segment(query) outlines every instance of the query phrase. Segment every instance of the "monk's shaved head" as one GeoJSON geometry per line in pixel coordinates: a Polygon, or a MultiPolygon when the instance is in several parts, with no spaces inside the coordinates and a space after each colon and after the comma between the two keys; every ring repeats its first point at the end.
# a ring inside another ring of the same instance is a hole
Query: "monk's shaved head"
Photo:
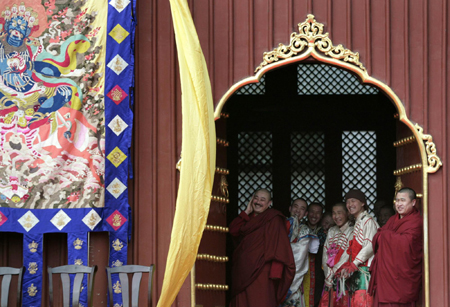
{"type": "Polygon", "coordinates": [[[398,193],[407,193],[411,201],[412,200],[416,199],[416,193],[413,189],[406,187],[403,188],[398,191],[398,193]]]}
{"type": "Polygon", "coordinates": [[[259,188],[256,192],[255,190],[255,194],[259,192],[263,192],[267,194],[268,195],[268,199],[269,201],[272,200],[272,196],[270,191],[268,189],[262,188],[260,190],[259,188]]]}

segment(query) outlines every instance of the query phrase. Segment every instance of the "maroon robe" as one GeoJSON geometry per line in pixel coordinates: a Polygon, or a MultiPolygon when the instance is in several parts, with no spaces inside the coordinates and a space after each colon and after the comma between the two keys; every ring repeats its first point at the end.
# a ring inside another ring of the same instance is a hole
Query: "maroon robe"
{"type": "Polygon", "coordinates": [[[372,242],[375,255],[374,259],[370,268],[371,274],[369,293],[374,296],[374,307],[381,306],[408,306],[419,299],[419,294],[422,283],[423,236],[423,218],[414,206],[413,210],[407,215],[400,219],[398,213],[391,217],[383,227],[379,229],[372,242]]]}
{"type": "Polygon", "coordinates": [[[229,230],[237,245],[232,258],[233,262],[232,271],[231,300],[230,306],[243,307],[243,306],[276,307],[284,300],[295,274],[295,265],[286,227],[286,220],[282,213],[274,209],[268,209],[261,214],[248,216],[244,211],[230,224],[229,230]]]}

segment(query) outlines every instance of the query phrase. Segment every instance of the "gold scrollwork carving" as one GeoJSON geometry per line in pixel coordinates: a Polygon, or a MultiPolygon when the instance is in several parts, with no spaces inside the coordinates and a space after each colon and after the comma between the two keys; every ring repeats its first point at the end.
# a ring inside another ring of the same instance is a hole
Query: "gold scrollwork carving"
{"type": "Polygon", "coordinates": [[[418,171],[422,169],[422,164],[418,163],[420,164],[417,164],[401,168],[402,169],[394,170],[393,174],[396,176],[400,176],[405,174],[412,173],[418,171]]]}
{"type": "Polygon", "coordinates": [[[398,147],[413,143],[414,143],[416,139],[415,136],[409,136],[393,143],[394,148],[395,147],[398,147]]]}
{"type": "Polygon", "coordinates": [[[437,172],[442,164],[442,163],[441,159],[437,156],[437,152],[435,144],[434,144],[432,136],[428,134],[423,134],[423,128],[416,124],[415,127],[416,130],[421,137],[422,140],[425,141],[428,166],[426,170],[429,173],[433,173],[437,172]]]}
{"type": "Polygon", "coordinates": [[[221,177],[220,188],[221,192],[224,197],[228,199],[229,198],[228,183],[225,175],[222,175],[221,177]]]}
{"type": "Polygon", "coordinates": [[[207,290],[222,291],[226,291],[229,289],[228,285],[210,284],[203,284],[197,283],[199,284],[195,284],[196,289],[201,290],[207,290]]]}
{"type": "Polygon", "coordinates": [[[215,262],[219,262],[223,263],[224,262],[228,262],[229,258],[226,256],[218,256],[206,254],[198,254],[197,256],[197,260],[201,260],[215,262]]]}
{"type": "Polygon", "coordinates": [[[212,225],[205,225],[205,230],[210,231],[225,233],[227,233],[229,232],[229,228],[227,227],[212,225]]]}
{"type": "Polygon", "coordinates": [[[286,46],[280,43],[278,47],[272,51],[263,53],[263,62],[256,68],[255,73],[267,65],[277,61],[290,58],[297,55],[303,51],[306,47],[314,49],[315,47],[324,54],[334,59],[351,63],[359,67],[362,71],[367,71],[363,65],[359,60],[359,53],[344,48],[341,44],[334,46],[330,38],[328,33],[323,34],[323,24],[318,22],[314,19],[314,15],[308,13],[306,21],[298,25],[299,33],[293,32],[290,39],[290,44],[286,46]]]}
{"type": "Polygon", "coordinates": [[[396,180],[395,187],[394,185],[395,189],[395,195],[396,195],[398,191],[402,188],[403,188],[403,184],[400,176],[398,176],[396,180]]]}

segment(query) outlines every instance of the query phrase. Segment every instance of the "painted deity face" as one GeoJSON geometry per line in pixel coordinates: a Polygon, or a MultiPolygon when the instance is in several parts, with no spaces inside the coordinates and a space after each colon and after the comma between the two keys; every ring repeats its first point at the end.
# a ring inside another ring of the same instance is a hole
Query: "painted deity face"
{"type": "Polygon", "coordinates": [[[346,205],[349,212],[352,215],[356,218],[364,211],[364,203],[359,200],[355,198],[350,198],[346,200],[346,205]]]}
{"type": "Polygon", "coordinates": [[[267,210],[272,202],[270,198],[270,194],[263,190],[256,192],[253,198],[253,203],[252,201],[253,208],[255,215],[259,214],[267,210]]]}
{"type": "Polygon", "coordinates": [[[296,216],[299,221],[303,219],[307,214],[307,203],[304,201],[300,199],[296,199],[289,208],[289,212],[291,213],[291,216],[296,216]]]}
{"type": "Polygon", "coordinates": [[[406,215],[412,211],[416,203],[416,200],[411,200],[408,193],[406,192],[400,192],[402,193],[397,193],[395,201],[395,205],[396,209],[400,216],[401,217],[405,216],[406,215]]]}
{"type": "Polygon", "coordinates": [[[348,220],[348,213],[343,206],[334,206],[332,210],[332,217],[334,221],[338,227],[342,227],[348,220]]]}
{"type": "Polygon", "coordinates": [[[24,18],[20,16],[15,16],[17,17],[14,17],[5,24],[5,30],[6,28],[8,34],[7,37],[7,41],[11,46],[18,47],[22,45],[25,38],[27,38],[31,31],[32,30],[28,27],[28,23],[24,18]]]}
{"type": "Polygon", "coordinates": [[[321,219],[323,214],[323,210],[321,206],[317,205],[310,205],[308,209],[308,223],[310,227],[314,227],[317,226],[321,219]]]}

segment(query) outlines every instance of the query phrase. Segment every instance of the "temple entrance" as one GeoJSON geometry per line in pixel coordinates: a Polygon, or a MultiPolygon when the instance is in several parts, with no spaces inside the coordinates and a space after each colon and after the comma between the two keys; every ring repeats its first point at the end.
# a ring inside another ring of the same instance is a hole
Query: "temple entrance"
{"type": "MultiPolygon", "coordinates": [[[[369,212],[373,213],[375,203],[382,201],[389,207],[397,190],[404,186],[412,187],[417,192],[419,207],[424,217],[424,247],[423,292],[420,306],[429,306],[428,204],[428,174],[436,172],[442,164],[438,156],[431,136],[424,134],[422,128],[408,119],[403,104],[389,86],[370,76],[364,66],[359,60],[359,55],[339,45],[335,46],[323,31],[323,25],[316,22],[313,15],[308,15],[307,20],[299,25],[299,33],[292,33],[289,46],[281,44],[273,50],[264,53],[262,62],[255,70],[255,76],[249,77],[233,85],[222,97],[216,107],[215,114],[219,148],[225,145],[229,147],[226,153],[218,156],[218,165],[228,169],[218,172],[226,174],[226,211],[213,209],[218,205],[212,206],[208,220],[215,221],[217,225],[228,225],[246,206],[253,192],[259,188],[267,188],[273,192],[273,206],[288,216],[288,208],[293,198],[301,197],[309,202],[319,202],[328,210],[336,203],[342,201],[346,192],[354,187],[366,193],[369,212]]],[[[225,259],[226,285],[197,284],[201,281],[205,283],[212,278],[205,267],[197,280],[193,305],[214,306],[229,305],[230,293],[215,295],[202,290],[229,290],[231,265],[228,261],[233,249],[228,239],[225,259]]],[[[225,244],[224,237],[214,240],[211,235],[203,236],[200,250],[212,246],[225,244]]],[[[216,175],[216,187],[223,187],[222,183],[216,175]]]]}
{"type": "Polygon", "coordinates": [[[341,202],[346,191],[356,187],[365,193],[372,211],[376,201],[391,202],[394,193],[396,152],[392,144],[396,138],[396,110],[387,97],[374,87],[361,84],[357,77],[347,71],[324,64],[303,63],[286,66],[266,73],[261,82],[244,86],[231,97],[223,110],[230,115],[227,124],[227,138],[230,144],[228,155],[230,202],[228,209],[228,221],[232,220],[245,208],[254,190],[261,187],[267,188],[273,192],[273,206],[287,215],[292,199],[303,198],[309,202],[320,202],[328,211],[336,202],[341,202]]]}
{"type": "MultiPolygon", "coordinates": [[[[252,83],[239,88],[228,99],[216,124],[218,131],[218,167],[213,194],[224,198],[213,197],[208,223],[226,226],[245,208],[253,192],[259,188],[267,188],[273,192],[273,206],[287,216],[290,203],[296,198],[305,198],[308,203],[315,202],[321,203],[328,212],[336,202],[342,202],[345,194],[349,189],[358,188],[366,194],[369,211],[375,216],[374,205],[379,202],[388,205],[392,204],[393,197],[402,184],[415,188],[421,198],[423,191],[420,171],[403,166],[420,161],[420,152],[414,144],[410,129],[400,121],[397,109],[389,98],[379,88],[361,83],[360,79],[349,71],[331,65],[315,62],[303,62],[283,66],[265,73],[258,83],[252,83]],[[224,177],[226,184],[226,193],[222,192],[224,177]]],[[[234,250],[230,237],[207,232],[200,247],[201,257],[197,264],[197,278],[196,305],[210,306],[228,305],[230,299],[229,286],[231,282],[231,262],[227,262],[234,250]],[[223,241],[227,240],[226,257],[209,257],[218,251],[224,256],[223,241]],[[215,272],[214,284],[205,283],[212,278],[211,272],[215,272]]]]}
{"type": "MultiPolygon", "coordinates": [[[[267,188],[273,192],[273,206],[289,217],[289,204],[296,198],[304,198],[308,203],[315,202],[321,203],[328,212],[336,202],[342,202],[346,191],[356,187],[366,194],[371,212],[376,202],[392,203],[395,188],[396,150],[393,144],[396,140],[397,130],[396,109],[386,96],[375,87],[362,84],[356,76],[345,70],[329,65],[317,63],[295,63],[267,72],[259,82],[242,87],[229,98],[223,110],[229,117],[227,121],[227,139],[229,143],[227,165],[230,171],[229,180],[230,203],[227,208],[227,219],[229,224],[246,206],[253,192],[259,188],[267,188]]],[[[231,255],[233,247],[229,239],[226,254],[231,255]]],[[[227,284],[231,283],[231,276],[227,277],[227,284]]],[[[226,272],[231,272],[231,262],[226,272]]]]}

